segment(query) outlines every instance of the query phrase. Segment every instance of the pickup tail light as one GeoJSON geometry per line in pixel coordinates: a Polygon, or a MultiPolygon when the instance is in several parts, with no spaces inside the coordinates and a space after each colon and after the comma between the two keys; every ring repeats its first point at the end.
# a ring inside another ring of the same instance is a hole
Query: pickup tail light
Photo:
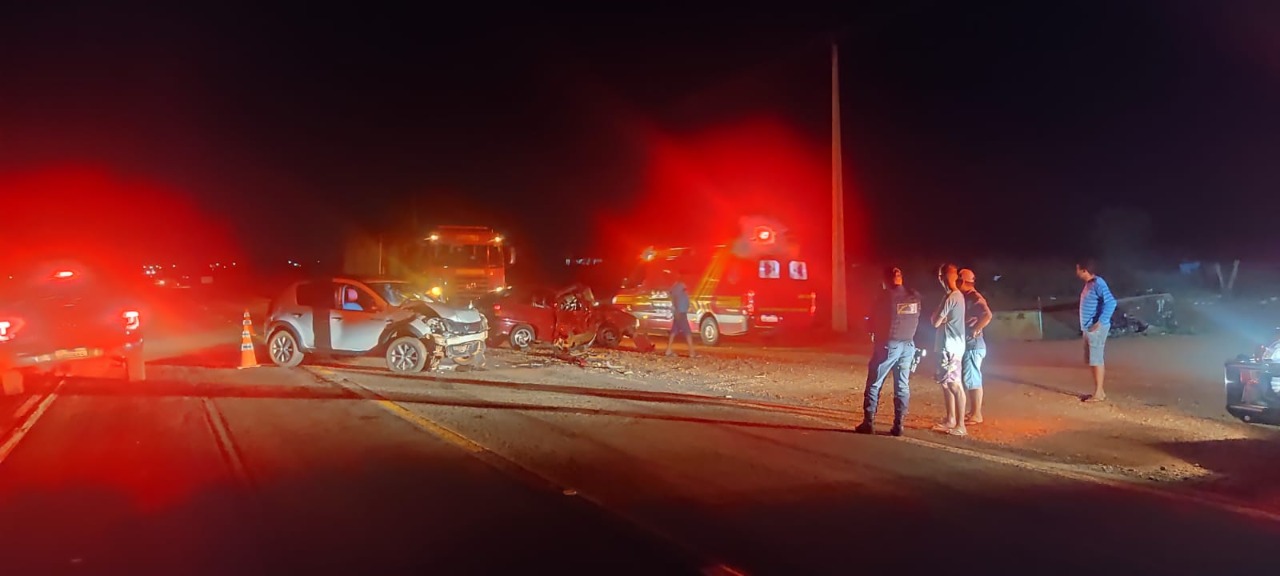
{"type": "Polygon", "coordinates": [[[125,324],[125,329],[128,331],[136,331],[140,326],[140,315],[138,311],[129,310],[121,314],[125,324]]]}
{"type": "Polygon", "coordinates": [[[502,309],[501,305],[499,304],[494,304],[493,306],[493,310],[495,314],[500,314],[502,309]]]}

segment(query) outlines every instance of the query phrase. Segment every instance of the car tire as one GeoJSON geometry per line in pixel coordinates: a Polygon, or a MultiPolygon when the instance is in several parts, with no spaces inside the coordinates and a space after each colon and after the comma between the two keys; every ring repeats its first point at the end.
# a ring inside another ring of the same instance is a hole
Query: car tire
{"type": "Polygon", "coordinates": [[[513,328],[508,338],[510,344],[513,349],[523,351],[529,349],[536,340],[536,334],[532,326],[525,324],[520,324],[513,328]]]}
{"type": "Polygon", "coordinates": [[[305,355],[301,350],[297,339],[289,329],[280,329],[273,333],[268,343],[268,354],[275,365],[282,367],[291,368],[299,366],[302,362],[305,355]]]}
{"type": "Polygon", "coordinates": [[[427,365],[429,360],[429,351],[425,343],[418,338],[411,336],[402,336],[392,341],[386,350],[386,359],[388,367],[391,371],[405,374],[422,372],[427,365]]]}
{"type": "Polygon", "coordinates": [[[720,339],[720,329],[718,323],[713,316],[708,315],[699,323],[699,333],[702,344],[709,346],[713,346],[717,345],[720,339]]]}
{"type": "Polygon", "coordinates": [[[614,326],[610,324],[602,324],[598,330],[596,341],[602,347],[610,349],[616,349],[621,345],[622,335],[620,331],[614,326]]]}
{"type": "Polygon", "coordinates": [[[125,354],[125,370],[126,380],[130,382],[140,382],[146,380],[146,365],[143,353],[143,348],[140,346],[132,349],[125,354]]]}

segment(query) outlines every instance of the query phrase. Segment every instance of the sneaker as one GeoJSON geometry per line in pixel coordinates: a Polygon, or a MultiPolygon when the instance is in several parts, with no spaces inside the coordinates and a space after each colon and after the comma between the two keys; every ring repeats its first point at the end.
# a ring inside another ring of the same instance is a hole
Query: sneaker
{"type": "Polygon", "coordinates": [[[890,429],[890,433],[892,436],[899,437],[903,435],[903,427],[900,425],[895,425],[890,429]]]}
{"type": "Polygon", "coordinates": [[[864,421],[856,427],[854,431],[859,434],[874,434],[874,428],[873,424],[864,421]]]}

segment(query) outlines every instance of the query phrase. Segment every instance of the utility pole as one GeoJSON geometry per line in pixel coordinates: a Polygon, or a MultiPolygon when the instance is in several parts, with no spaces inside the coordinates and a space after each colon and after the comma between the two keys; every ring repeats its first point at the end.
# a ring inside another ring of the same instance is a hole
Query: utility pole
{"type": "Polygon", "coordinates": [[[832,287],[832,330],[837,333],[846,333],[848,329],[847,296],[847,270],[845,252],[845,229],[840,118],[838,57],[838,46],[833,41],[831,50],[832,130],[832,287]]]}

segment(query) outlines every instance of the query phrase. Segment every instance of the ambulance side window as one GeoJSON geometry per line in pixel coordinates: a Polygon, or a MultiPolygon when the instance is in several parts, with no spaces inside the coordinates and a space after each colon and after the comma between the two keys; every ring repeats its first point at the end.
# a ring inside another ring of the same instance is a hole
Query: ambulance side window
{"type": "Polygon", "coordinates": [[[790,278],[794,280],[807,280],[807,264],[803,261],[790,261],[790,278]]]}
{"type": "Polygon", "coordinates": [[[759,260],[759,277],[766,279],[775,279],[780,278],[781,269],[780,264],[777,260],[759,260]]]}

